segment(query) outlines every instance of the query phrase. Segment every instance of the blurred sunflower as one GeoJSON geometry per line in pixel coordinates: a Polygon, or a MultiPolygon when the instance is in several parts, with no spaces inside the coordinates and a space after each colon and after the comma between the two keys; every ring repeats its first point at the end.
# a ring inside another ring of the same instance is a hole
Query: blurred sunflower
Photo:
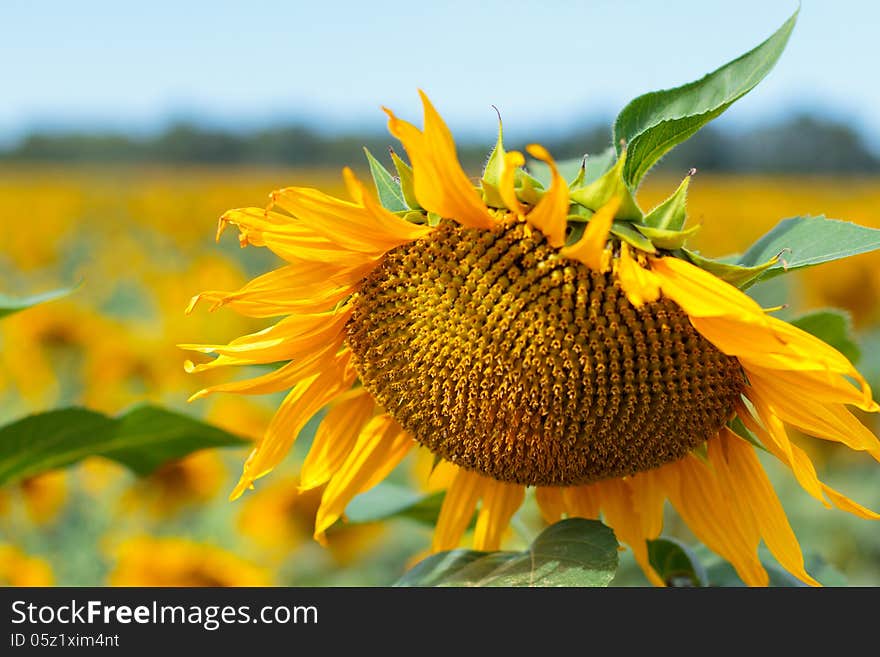
{"type": "MultiPolygon", "coordinates": [[[[259,491],[248,499],[238,518],[239,531],[275,556],[281,557],[285,556],[311,538],[318,509],[320,505],[323,491],[321,487],[301,491],[297,478],[287,478],[273,483],[259,491]]],[[[376,544],[384,528],[378,523],[366,523],[340,527],[331,532],[326,545],[336,563],[344,566],[358,558],[376,544]]]]}
{"type": "MultiPolygon", "coordinates": [[[[877,412],[868,384],[845,357],[824,342],[768,314],[740,290],[674,254],[669,230],[637,239],[614,224],[644,217],[620,177],[626,154],[596,181],[566,183],[546,149],[533,145],[527,151],[550,169],[551,183],[546,190],[523,169],[523,154],[504,151],[500,138],[477,190],[462,170],[449,129],[423,93],[424,130],[388,114],[390,132],[402,141],[413,166],[396,161],[406,210],[392,212],[378,203],[348,169],[343,172],[352,201],[339,200],[314,189],[292,187],[273,192],[269,206],[228,211],[219,226],[237,225],[242,245],[266,246],[289,263],[233,292],[208,291],[192,299],[229,307],[249,317],[287,316],[271,327],[224,345],[182,345],[217,358],[186,369],[199,372],[223,366],[285,362],[277,369],[253,379],[209,387],[192,398],[219,391],[256,394],[290,390],[249,459],[231,497],[236,498],[279,463],[308,419],[328,407],[302,469],[301,488],[325,486],[314,526],[320,542],[353,497],[380,482],[418,443],[458,469],[447,490],[435,531],[433,550],[456,548],[479,505],[473,541],[476,549],[495,550],[530,485],[547,522],[566,516],[601,517],[631,549],[651,582],[664,583],[649,563],[646,540],[660,535],[666,498],[708,548],[730,561],[746,584],[766,585],[769,578],[757,555],[761,539],[789,572],[811,585],[797,540],[743,427],[729,424],[738,418],[817,500],[869,519],[880,518],[820,481],[806,453],[789,439],[784,424],[880,458],[880,442],[844,406],[877,412]]],[[[676,193],[651,213],[683,212],[683,196],[676,193]]]]}
{"type": "Polygon", "coordinates": [[[13,545],[5,544],[0,544],[0,586],[51,586],[54,582],[51,568],[47,562],[39,558],[29,556],[13,545]]]}
{"type": "Polygon", "coordinates": [[[21,501],[28,518],[33,523],[39,526],[48,524],[55,520],[67,501],[67,473],[63,470],[55,470],[26,478],[11,487],[0,488],[0,516],[6,515],[15,506],[12,501],[21,501]]]}
{"type": "Polygon", "coordinates": [[[107,577],[110,586],[167,586],[198,587],[271,586],[271,578],[267,572],[232,553],[213,546],[197,543],[188,539],[168,537],[158,538],[145,536],[127,539],[115,549],[116,561],[115,569],[107,577]]]}
{"type": "Polygon", "coordinates": [[[220,455],[214,450],[203,450],[191,454],[183,458],[169,461],[147,476],[139,479],[122,497],[123,506],[127,509],[144,509],[152,516],[157,518],[172,515],[191,505],[207,502],[217,494],[227,474],[227,470],[220,455]]]}

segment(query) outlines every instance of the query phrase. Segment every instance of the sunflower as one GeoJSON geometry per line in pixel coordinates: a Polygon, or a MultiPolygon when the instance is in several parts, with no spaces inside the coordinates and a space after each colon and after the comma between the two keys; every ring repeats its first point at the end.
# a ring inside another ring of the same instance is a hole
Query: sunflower
{"type": "MultiPolygon", "coordinates": [[[[494,551],[530,486],[548,523],[567,516],[603,519],[628,546],[652,583],[664,584],[648,560],[647,542],[660,534],[667,499],[699,539],[732,564],[747,585],[767,585],[768,575],[757,555],[761,540],[786,569],[808,584],[818,584],[806,571],[800,547],[755,450],[764,450],[790,468],[800,485],[820,502],[872,520],[880,517],[820,481],[807,455],[786,433],[786,426],[880,457],[880,443],[845,406],[878,411],[866,381],[843,355],[819,339],[772,316],[738,288],[676,255],[687,234],[679,220],[659,222],[672,228],[651,231],[621,176],[625,156],[592,181],[581,172],[568,184],[546,149],[534,144],[526,150],[550,171],[547,188],[525,170],[523,154],[504,150],[500,136],[478,187],[462,171],[450,131],[425,94],[423,130],[387,111],[390,132],[403,143],[412,167],[392,153],[399,175],[400,198],[384,208],[347,167],[343,172],[351,202],[309,188],[289,187],[272,193],[267,207],[230,210],[220,219],[220,227],[237,226],[241,245],[266,246],[288,263],[233,292],[207,291],[193,298],[189,311],[201,300],[256,318],[283,317],[277,324],[224,345],[181,345],[217,358],[186,369],[199,372],[223,366],[284,363],[257,378],[213,386],[194,394],[193,399],[215,392],[257,394],[289,390],[260,442],[246,460],[233,500],[280,462],[307,421],[321,409],[327,409],[301,471],[301,489],[325,486],[315,523],[315,538],[320,542],[353,497],[383,480],[417,444],[454,469],[438,518],[432,546],[435,551],[457,548],[476,511],[473,547],[494,551]]],[[[656,216],[683,213],[687,178],[677,192],[651,212],[656,216]]]]}
{"type": "Polygon", "coordinates": [[[13,545],[0,542],[0,586],[51,586],[54,580],[51,567],[46,561],[40,558],[29,556],[13,545]]]}
{"type": "Polygon", "coordinates": [[[127,539],[115,548],[116,565],[108,577],[108,584],[114,586],[236,587],[245,586],[268,586],[272,583],[269,574],[263,569],[221,548],[195,542],[186,538],[141,536],[127,539]]]}

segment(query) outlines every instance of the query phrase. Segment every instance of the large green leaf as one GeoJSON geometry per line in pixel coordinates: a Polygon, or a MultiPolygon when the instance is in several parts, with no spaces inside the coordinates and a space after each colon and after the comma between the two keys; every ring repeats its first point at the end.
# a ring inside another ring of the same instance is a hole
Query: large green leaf
{"type": "Polygon", "coordinates": [[[83,408],[59,409],[27,417],[0,428],[0,485],[7,484],[51,470],[70,465],[90,456],[104,456],[125,465],[139,475],[149,474],[164,463],[203,448],[248,445],[248,441],[182,414],[152,406],[140,406],[115,419],[83,408]]]}
{"type": "Polygon", "coordinates": [[[780,255],[779,260],[760,276],[761,281],[792,270],[824,263],[880,249],[880,230],[864,227],[848,222],[818,216],[789,218],[781,221],[769,232],[760,238],[736,263],[741,266],[753,267],[780,255]]]}
{"type": "Polygon", "coordinates": [[[852,334],[852,327],[851,320],[848,314],[840,310],[834,309],[824,309],[811,312],[794,319],[790,323],[815,336],[837,349],[853,363],[857,363],[860,358],[861,354],[858,344],[852,334]]]}
{"type": "Polygon", "coordinates": [[[689,138],[707,123],[721,114],[734,102],[750,91],[770,72],[784,49],[797,19],[796,11],[772,36],[754,49],[698,80],[676,88],[648,93],[633,100],[619,113],[614,125],[614,144],[621,150],[621,140],[626,144],[627,158],[623,177],[630,187],[636,187],[647,171],[670,149],[689,138]]]}
{"type": "Polygon", "coordinates": [[[0,318],[10,315],[14,313],[31,307],[38,304],[58,299],[72,293],[76,289],[75,287],[58,289],[26,297],[13,297],[0,293],[0,318]]]}
{"type": "Polygon", "coordinates": [[[454,550],[433,555],[420,562],[397,582],[395,586],[473,586],[477,587],[570,586],[583,586],[590,587],[607,586],[613,578],[618,565],[618,544],[611,529],[597,521],[570,517],[550,526],[537,537],[526,552],[482,552],[471,550],[454,550]]]}

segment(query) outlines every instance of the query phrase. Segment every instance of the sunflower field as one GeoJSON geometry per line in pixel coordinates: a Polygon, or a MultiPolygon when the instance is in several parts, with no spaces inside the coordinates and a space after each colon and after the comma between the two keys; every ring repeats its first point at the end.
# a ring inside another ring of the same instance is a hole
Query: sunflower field
{"type": "Polygon", "coordinates": [[[541,146],[507,151],[501,131],[481,171],[461,169],[452,135],[426,95],[421,129],[388,111],[390,156],[369,153],[351,169],[212,166],[0,164],[0,573],[6,586],[317,586],[463,585],[880,586],[878,407],[871,396],[880,384],[880,180],[872,177],[690,173],[685,178],[647,172],[661,156],[751,89],[777,60],[794,18],[762,45],[699,83],[712,93],[636,99],[618,116],[613,146],[582,161],[558,162],[541,146]]]}

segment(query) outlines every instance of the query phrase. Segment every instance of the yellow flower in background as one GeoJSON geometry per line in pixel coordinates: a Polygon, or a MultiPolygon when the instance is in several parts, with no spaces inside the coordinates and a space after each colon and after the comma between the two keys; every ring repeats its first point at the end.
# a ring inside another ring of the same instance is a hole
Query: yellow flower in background
{"type": "Polygon", "coordinates": [[[160,586],[207,587],[268,586],[273,583],[268,572],[226,550],[181,538],[157,538],[144,536],[127,539],[115,548],[116,565],[108,577],[108,584],[112,586],[160,586]]]}
{"type": "Polygon", "coordinates": [[[15,500],[20,501],[30,522],[39,526],[48,524],[56,519],[67,501],[68,475],[64,470],[56,470],[27,478],[10,487],[0,489],[0,515],[5,515],[11,511],[15,500]]]}
{"type": "Polygon", "coordinates": [[[14,392],[32,406],[48,406],[56,402],[61,394],[62,376],[78,370],[85,352],[92,342],[112,333],[111,323],[94,313],[81,308],[70,302],[55,302],[33,308],[5,319],[0,326],[0,368],[6,372],[8,384],[12,386],[14,392]]]}
{"type": "Polygon", "coordinates": [[[151,474],[137,480],[123,496],[122,501],[124,507],[128,509],[144,509],[153,517],[162,517],[175,514],[186,507],[205,503],[216,495],[224,481],[227,471],[219,454],[214,450],[202,450],[183,458],[167,462],[151,474]]]}
{"type": "Polygon", "coordinates": [[[0,544],[0,586],[51,586],[54,582],[50,565],[43,559],[29,556],[13,545],[7,544],[0,544]]]}
{"type": "Polygon", "coordinates": [[[751,444],[727,426],[738,417],[817,500],[872,520],[880,517],[820,481],[806,453],[789,439],[785,426],[880,457],[880,443],[845,406],[877,412],[868,384],[844,356],[817,338],[771,316],[740,290],[665,251],[646,252],[610,234],[613,219],[629,208],[617,192],[597,206],[579,240],[568,242],[569,187],[544,148],[532,146],[529,154],[549,165],[553,182],[543,194],[516,183],[522,154],[505,154],[495,192],[500,202],[487,203],[461,169],[450,132],[425,95],[423,131],[389,113],[391,132],[402,141],[412,163],[412,189],[420,211],[402,216],[380,206],[348,169],[343,172],[352,201],[339,200],[312,188],[290,187],[273,193],[268,207],[231,210],[222,217],[220,226],[237,225],[242,245],[266,246],[289,263],[233,292],[208,291],[195,298],[257,318],[283,317],[276,325],[225,344],[183,346],[218,357],[187,369],[199,372],[230,365],[285,364],[256,378],[208,387],[193,398],[216,392],[259,394],[290,390],[247,462],[234,498],[279,464],[308,420],[323,407],[328,409],[302,468],[300,489],[324,488],[313,533],[320,542],[353,497],[382,481],[418,443],[454,470],[435,531],[433,550],[456,548],[476,510],[475,549],[495,550],[530,486],[548,523],[567,516],[605,519],[655,584],[663,583],[648,561],[646,541],[660,535],[665,501],[669,500],[698,538],[733,565],[747,585],[766,585],[769,578],[757,555],[761,540],[785,568],[806,583],[817,584],[805,570],[800,547],[751,444]]]}
{"type": "Polygon", "coordinates": [[[56,519],[67,499],[67,473],[62,470],[57,470],[24,479],[19,485],[24,501],[26,511],[32,522],[39,525],[46,524],[56,519]]]}
{"type": "Polygon", "coordinates": [[[28,230],[5,230],[0,252],[19,270],[29,271],[55,264],[61,247],[86,208],[86,199],[82,189],[68,180],[69,176],[56,172],[46,172],[19,166],[14,169],[5,166],[0,184],[0,214],[6,226],[27,222],[28,230]]]}
{"type": "MultiPolygon", "coordinates": [[[[238,517],[238,527],[241,534],[250,538],[263,548],[279,557],[283,557],[306,542],[310,542],[323,491],[321,487],[301,491],[297,478],[285,478],[271,483],[248,498],[238,517]]],[[[338,565],[347,565],[375,546],[383,531],[382,526],[376,522],[335,528],[328,537],[327,548],[338,565]]]]}

